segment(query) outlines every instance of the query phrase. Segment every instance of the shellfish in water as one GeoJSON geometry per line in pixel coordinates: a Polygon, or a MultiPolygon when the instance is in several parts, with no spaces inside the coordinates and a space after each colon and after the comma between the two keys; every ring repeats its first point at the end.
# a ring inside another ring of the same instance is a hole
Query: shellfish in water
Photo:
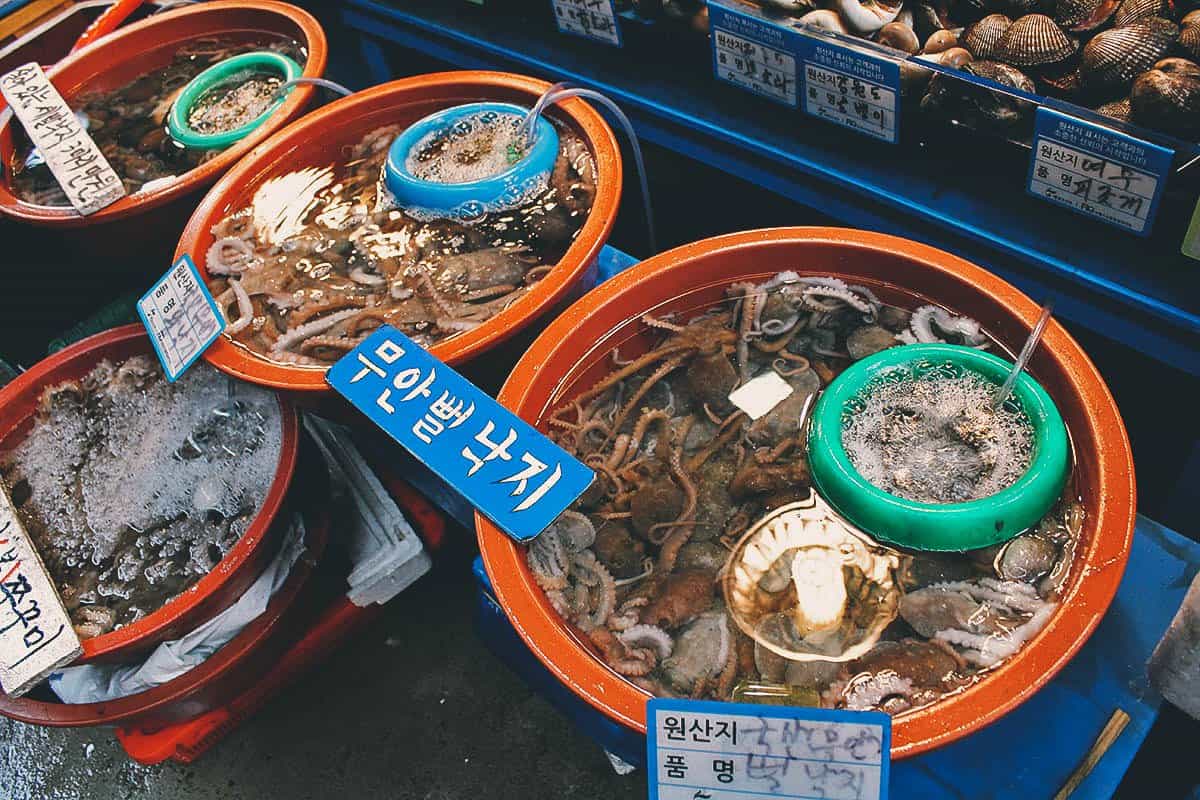
{"type": "Polygon", "coordinates": [[[1144,73],[1135,80],[1131,89],[1130,100],[1133,120],[1138,123],[1151,126],[1181,137],[1194,137],[1200,133],[1200,65],[1183,58],[1169,58],[1156,63],[1152,69],[1144,73]]]}
{"type": "Polygon", "coordinates": [[[1001,61],[1017,66],[1035,66],[1058,63],[1074,54],[1078,46],[1076,41],[1067,36],[1053,19],[1043,14],[1028,14],[1013,22],[1004,33],[995,47],[994,57],[1001,61]]]}
{"type": "Polygon", "coordinates": [[[1012,25],[1012,21],[1006,16],[1002,14],[991,14],[968,26],[964,31],[960,40],[961,45],[971,52],[974,57],[982,60],[991,58],[1004,35],[1012,25]]]}
{"type": "Polygon", "coordinates": [[[1151,17],[1126,26],[1101,32],[1091,39],[1082,50],[1080,61],[1081,80],[1085,89],[1095,90],[1118,89],[1128,86],[1135,78],[1165,56],[1179,36],[1179,27],[1165,18],[1151,17]]]}
{"type": "Polygon", "coordinates": [[[729,612],[742,631],[768,650],[791,661],[847,661],[867,653],[897,614],[900,592],[896,578],[900,565],[900,554],[877,544],[840,517],[813,493],[807,500],[777,508],[746,533],[731,555],[723,583],[729,612]],[[831,653],[830,642],[837,642],[831,653]]]}

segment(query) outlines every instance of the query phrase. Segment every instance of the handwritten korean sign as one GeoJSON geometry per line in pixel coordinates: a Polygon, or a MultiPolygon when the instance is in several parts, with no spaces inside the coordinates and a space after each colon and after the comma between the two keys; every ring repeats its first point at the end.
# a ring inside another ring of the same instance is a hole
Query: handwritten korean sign
{"type": "Polygon", "coordinates": [[[613,0],[551,0],[553,10],[559,32],[577,35],[619,47],[623,46],[613,0]]]}
{"type": "Polygon", "coordinates": [[[55,587],[18,517],[5,487],[0,483],[0,685],[10,697],[24,694],[55,669],[72,661],[82,654],[82,647],[55,587]]]}
{"type": "Polygon", "coordinates": [[[127,195],[123,183],[59,93],[50,83],[38,63],[27,63],[0,77],[0,91],[75,209],[84,216],[94,213],[127,195]]]}
{"type": "Polygon", "coordinates": [[[804,42],[803,69],[804,111],[809,114],[890,143],[897,142],[898,128],[899,66],[897,62],[863,53],[829,42],[807,37],[804,42]]]}
{"type": "Polygon", "coordinates": [[[171,268],[138,302],[138,312],[146,328],[169,381],[174,382],[207,348],[223,331],[225,324],[224,317],[191,260],[185,253],[171,268]]]}
{"type": "Polygon", "coordinates": [[[767,20],[758,18],[738,9],[711,2],[709,8],[714,74],[719,79],[794,108],[798,105],[796,59],[788,52],[787,30],[767,20]]]}
{"type": "Polygon", "coordinates": [[[741,800],[757,796],[835,800],[882,800],[887,797],[890,762],[890,716],[880,712],[861,712],[653,698],[647,706],[649,800],[741,800]]]}
{"type": "Polygon", "coordinates": [[[1172,159],[1172,150],[1039,106],[1028,183],[1029,193],[1143,236],[1150,234],[1172,159]]]}
{"type": "Polygon", "coordinates": [[[391,326],[382,326],[328,370],[326,382],[514,539],[522,541],[532,540],[587,489],[595,473],[391,326]]]}

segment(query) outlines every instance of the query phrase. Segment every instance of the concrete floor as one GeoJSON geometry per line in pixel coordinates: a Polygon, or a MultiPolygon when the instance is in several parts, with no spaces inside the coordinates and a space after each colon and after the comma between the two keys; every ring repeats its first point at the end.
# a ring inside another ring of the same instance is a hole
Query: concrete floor
{"type": "Polygon", "coordinates": [[[134,765],[106,729],[51,730],[0,719],[0,799],[9,800],[137,800],[144,798],[247,800],[329,798],[336,794],[349,798],[633,798],[647,794],[643,773],[617,777],[600,750],[486,650],[472,631],[473,589],[466,552],[446,555],[435,570],[388,605],[384,615],[321,668],[306,676],[192,765],[134,765]]]}

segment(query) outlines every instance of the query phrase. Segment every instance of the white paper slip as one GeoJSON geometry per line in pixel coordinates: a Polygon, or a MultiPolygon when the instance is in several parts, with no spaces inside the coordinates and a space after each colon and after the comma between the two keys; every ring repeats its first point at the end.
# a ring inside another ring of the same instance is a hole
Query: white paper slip
{"type": "Polygon", "coordinates": [[[553,10],[559,32],[577,35],[619,47],[622,45],[621,35],[613,0],[551,0],[553,10]]]}
{"type": "Polygon", "coordinates": [[[647,704],[649,800],[750,800],[757,797],[793,798],[797,800],[883,800],[887,797],[890,766],[890,717],[884,713],[653,698],[647,704]]]}
{"type": "Polygon", "coordinates": [[[749,416],[751,420],[756,420],[770,412],[774,407],[794,393],[794,388],[775,371],[769,370],[739,387],[728,395],[729,401],[749,416]]]}
{"type": "Polygon", "coordinates": [[[63,98],[51,84],[38,63],[27,63],[0,77],[0,91],[29,136],[33,144],[77,212],[85,216],[94,213],[127,195],[123,183],[63,98]]]}
{"type": "Polygon", "coordinates": [[[30,690],[55,669],[76,659],[83,651],[68,614],[31,540],[21,524],[5,487],[0,483],[0,686],[9,696],[19,696],[30,690]]]}
{"type": "Polygon", "coordinates": [[[207,348],[224,330],[225,320],[217,304],[205,285],[191,259],[185,253],[172,267],[138,302],[138,311],[169,381],[174,382],[207,348]]]}

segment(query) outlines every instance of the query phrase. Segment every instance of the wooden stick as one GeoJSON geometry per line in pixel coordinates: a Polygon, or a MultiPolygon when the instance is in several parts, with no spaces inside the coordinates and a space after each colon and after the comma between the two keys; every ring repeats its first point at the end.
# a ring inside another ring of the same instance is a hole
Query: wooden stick
{"type": "Polygon", "coordinates": [[[1129,715],[1118,707],[1113,713],[1092,746],[1058,793],[1054,796],[1054,800],[1067,800],[1089,774],[1111,746],[1118,738],[1130,720],[1129,715]]]}

